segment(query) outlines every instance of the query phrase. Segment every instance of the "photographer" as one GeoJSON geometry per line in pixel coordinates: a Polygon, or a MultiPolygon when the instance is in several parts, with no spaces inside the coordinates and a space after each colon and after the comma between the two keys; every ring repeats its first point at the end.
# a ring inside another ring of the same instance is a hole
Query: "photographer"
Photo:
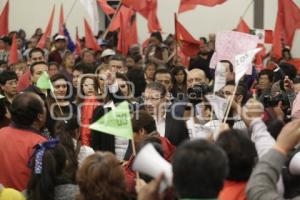
{"type": "Polygon", "coordinates": [[[263,116],[263,120],[267,126],[268,131],[270,132],[272,136],[276,139],[281,129],[284,125],[286,122],[290,121],[290,111],[291,113],[290,105],[288,97],[285,93],[278,93],[277,95],[273,96],[269,95],[265,95],[262,102],[265,108],[264,111],[263,116]]]}

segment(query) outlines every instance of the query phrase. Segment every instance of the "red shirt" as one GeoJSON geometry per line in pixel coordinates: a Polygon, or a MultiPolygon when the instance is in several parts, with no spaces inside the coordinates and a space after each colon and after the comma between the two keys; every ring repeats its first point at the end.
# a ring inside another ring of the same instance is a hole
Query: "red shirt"
{"type": "MultiPolygon", "coordinates": [[[[131,193],[134,193],[135,189],[135,183],[136,175],[135,171],[132,170],[132,166],[134,159],[134,158],[132,155],[131,157],[125,165],[123,166],[124,170],[126,183],[127,187],[127,191],[131,193]]],[[[157,136],[161,141],[162,149],[164,154],[164,158],[168,161],[170,162],[173,155],[176,149],[176,147],[170,143],[170,142],[167,138],[159,136],[157,136]]]]}
{"type": "Polygon", "coordinates": [[[29,160],[32,155],[34,146],[39,143],[46,141],[44,137],[32,131],[19,129],[10,126],[0,129],[0,183],[7,187],[16,189],[20,191],[24,190],[27,186],[27,183],[29,179],[31,172],[30,168],[28,166],[29,160]]]}
{"type": "Polygon", "coordinates": [[[218,199],[221,200],[247,200],[245,191],[247,182],[226,181],[225,181],[224,186],[222,190],[219,195],[218,199]]]}

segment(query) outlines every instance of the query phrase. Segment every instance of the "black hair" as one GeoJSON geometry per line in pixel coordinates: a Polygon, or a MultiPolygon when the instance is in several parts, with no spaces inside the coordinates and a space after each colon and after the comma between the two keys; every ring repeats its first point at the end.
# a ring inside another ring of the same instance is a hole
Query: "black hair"
{"type": "Polygon", "coordinates": [[[268,69],[265,69],[261,70],[258,76],[259,79],[262,75],[267,75],[268,78],[270,82],[273,82],[274,74],[272,70],[268,69]]]}
{"type": "Polygon", "coordinates": [[[127,72],[127,76],[129,80],[134,86],[134,96],[136,97],[140,97],[144,91],[146,86],[146,83],[144,74],[143,70],[139,69],[132,69],[127,72]]]}
{"type": "Polygon", "coordinates": [[[125,67],[126,62],[125,57],[123,55],[119,54],[114,54],[116,55],[112,55],[110,59],[110,62],[112,60],[121,61],[125,67]]]}
{"type": "Polygon", "coordinates": [[[38,114],[43,114],[44,112],[44,108],[42,100],[35,94],[33,93],[28,92],[24,92],[16,96],[12,102],[11,109],[11,119],[15,124],[23,126],[31,126],[38,116],[38,114]]]}
{"type": "Polygon", "coordinates": [[[26,192],[27,192],[28,200],[54,200],[55,192],[55,187],[58,183],[58,178],[64,175],[63,173],[67,159],[67,155],[65,149],[61,144],[57,144],[53,149],[46,149],[42,161],[42,170],[41,174],[35,174],[34,170],[35,162],[35,157],[33,157],[31,164],[32,174],[29,180],[26,192]]]}
{"type": "Polygon", "coordinates": [[[69,179],[74,183],[76,182],[76,172],[78,168],[78,156],[80,148],[81,145],[79,141],[77,142],[76,147],[72,139],[76,139],[78,132],[80,126],[79,126],[77,118],[73,116],[71,119],[66,122],[64,121],[58,121],[55,125],[55,132],[56,136],[60,141],[60,142],[64,147],[67,153],[68,161],[69,161],[66,167],[66,174],[69,179]]]}
{"type": "Polygon", "coordinates": [[[205,37],[201,37],[198,39],[203,40],[204,44],[205,44],[209,43],[207,42],[207,38],[205,37]]]}
{"type": "Polygon", "coordinates": [[[179,72],[183,72],[184,74],[184,83],[188,82],[187,81],[187,73],[185,69],[185,67],[181,66],[176,66],[172,68],[171,73],[174,86],[176,84],[176,80],[175,77],[179,72]]]}
{"type": "Polygon", "coordinates": [[[160,92],[161,96],[161,97],[165,97],[167,92],[166,88],[160,83],[156,82],[152,82],[152,83],[147,84],[146,89],[150,89],[155,90],[160,92]]]}
{"type": "Polygon", "coordinates": [[[282,62],[284,63],[280,63],[279,66],[281,70],[282,70],[284,75],[289,77],[290,80],[291,78],[291,80],[295,78],[297,75],[297,70],[294,65],[288,63],[282,62]]]}
{"type": "Polygon", "coordinates": [[[30,50],[29,53],[29,58],[32,58],[32,54],[36,52],[40,52],[44,57],[45,55],[45,53],[43,49],[39,48],[34,48],[30,50]]]}
{"type": "Polygon", "coordinates": [[[149,134],[155,131],[156,131],[156,124],[154,119],[147,111],[143,110],[138,110],[133,113],[132,123],[132,127],[134,132],[138,132],[140,129],[144,129],[146,132],[146,134],[149,134]]]}
{"type": "Polygon", "coordinates": [[[178,147],[175,152],[172,163],[173,169],[173,180],[174,186],[180,198],[217,198],[220,191],[223,187],[224,181],[227,176],[228,172],[228,162],[227,157],[225,153],[221,148],[214,144],[206,140],[200,140],[196,140],[190,141],[185,142],[178,147]]]}
{"type": "Polygon", "coordinates": [[[35,62],[30,65],[30,71],[32,75],[34,72],[34,67],[37,65],[44,65],[48,66],[46,62],[42,61],[38,61],[40,62],[35,62]]]}
{"type": "Polygon", "coordinates": [[[155,72],[153,78],[154,76],[154,82],[156,78],[157,73],[158,74],[169,74],[172,80],[172,75],[170,71],[164,68],[158,68],[155,72]]]}
{"type": "Polygon", "coordinates": [[[235,129],[231,129],[225,131],[221,133],[216,142],[226,153],[229,161],[229,174],[227,178],[228,180],[237,181],[247,181],[249,178],[256,161],[257,155],[256,149],[254,144],[245,133],[240,130],[235,129]]]}
{"type": "Polygon", "coordinates": [[[18,80],[16,73],[13,71],[6,70],[0,73],[0,85],[5,85],[7,81],[14,80],[18,80]]]}
{"type": "Polygon", "coordinates": [[[162,36],[160,32],[155,32],[151,33],[151,36],[149,37],[154,37],[155,38],[161,42],[163,42],[162,36]]]}

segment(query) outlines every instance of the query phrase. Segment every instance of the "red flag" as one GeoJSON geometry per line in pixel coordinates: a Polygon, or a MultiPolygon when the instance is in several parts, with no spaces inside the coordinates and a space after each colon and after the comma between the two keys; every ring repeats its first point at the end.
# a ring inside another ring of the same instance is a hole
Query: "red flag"
{"type": "Polygon", "coordinates": [[[55,10],[55,6],[53,6],[52,12],[50,18],[48,22],[48,24],[45,31],[43,35],[39,41],[37,45],[37,47],[44,49],[43,48],[45,47],[46,41],[51,35],[52,31],[53,22],[55,10]]]}
{"type": "Polygon", "coordinates": [[[300,28],[300,10],[295,3],[291,0],[278,0],[278,10],[275,29],[274,33],[273,44],[273,56],[278,59],[281,58],[282,54],[282,41],[286,44],[291,47],[296,29],[300,28]]]}
{"type": "Polygon", "coordinates": [[[200,49],[200,45],[204,44],[202,42],[195,39],[183,26],[177,19],[176,14],[175,16],[175,36],[176,40],[181,48],[182,53],[190,57],[196,56],[200,49]]]}
{"type": "Polygon", "coordinates": [[[79,36],[78,31],[78,27],[76,27],[76,47],[75,51],[76,55],[80,56],[81,52],[81,45],[79,36]]]}
{"type": "Polygon", "coordinates": [[[266,43],[272,44],[273,40],[273,31],[271,30],[265,30],[265,34],[264,41],[266,43]]]}
{"type": "Polygon", "coordinates": [[[106,0],[98,0],[98,4],[103,11],[106,15],[110,15],[115,13],[115,10],[109,5],[108,4],[106,0]]]}
{"type": "Polygon", "coordinates": [[[121,52],[122,54],[126,56],[128,52],[129,47],[133,44],[139,43],[138,42],[137,35],[137,31],[136,18],[135,14],[132,10],[132,12],[124,12],[120,14],[120,23],[121,23],[120,27],[117,50],[121,52]]]}
{"type": "Polygon", "coordinates": [[[65,22],[64,17],[64,11],[62,3],[61,6],[60,10],[59,23],[59,32],[58,30],[59,34],[60,35],[64,35],[64,20],[65,22]]]}
{"type": "Polygon", "coordinates": [[[161,27],[157,16],[157,0],[123,0],[122,3],[126,6],[133,9],[134,11],[139,12],[142,16],[148,20],[148,28],[149,32],[154,32],[161,31],[161,27]]]}
{"type": "Polygon", "coordinates": [[[8,0],[0,16],[0,36],[7,35],[8,35],[9,30],[8,25],[9,27],[8,17],[9,19],[9,2],[8,0]]]}
{"type": "Polygon", "coordinates": [[[178,12],[179,13],[180,13],[191,10],[195,9],[197,5],[201,5],[211,7],[216,6],[216,5],[224,3],[227,0],[181,0],[180,5],[178,12]]]}
{"type": "Polygon", "coordinates": [[[85,45],[86,47],[91,49],[95,51],[97,51],[101,50],[100,46],[98,45],[96,40],[90,27],[87,21],[86,20],[85,18],[84,20],[85,36],[85,45]]]}
{"type": "Polygon", "coordinates": [[[17,47],[16,34],[14,34],[12,40],[12,44],[10,48],[8,63],[9,65],[14,64],[18,62],[18,52],[17,47]]]}
{"type": "Polygon", "coordinates": [[[129,8],[122,5],[113,18],[109,26],[109,31],[113,32],[114,31],[115,31],[120,28],[121,24],[121,14],[123,14],[123,16],[126,16],[130,14],[133,15],[134,13],[134,11],[133,11],[129,8]]]}
{"type": "Polygon", "coordinates": [[[246,33],[250,33],[250,28],[249,27],[243,19],[244,18],[240,18],[240,21],[236,29],[236,31],[246,33]]]}

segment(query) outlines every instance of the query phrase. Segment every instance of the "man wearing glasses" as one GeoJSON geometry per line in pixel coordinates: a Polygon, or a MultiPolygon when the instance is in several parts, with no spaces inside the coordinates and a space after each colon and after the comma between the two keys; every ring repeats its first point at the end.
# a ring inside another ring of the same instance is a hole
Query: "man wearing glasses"
{"type": "Polygon", "coordinates": [[[185,126],[185,121],[176,119],[174,108],[175,110],[174,106],[168,104],[167,93],[166,88],[160,83],[154,82],[147,85],[145,91],[143,98],[144,98],[144,104],[146,111],[154,117],[156,123],[157,129],[160,134],[160,136],[168,138],[172,144],[176,146],[186,139],[188,139],[188,132],[185,126]]]}

